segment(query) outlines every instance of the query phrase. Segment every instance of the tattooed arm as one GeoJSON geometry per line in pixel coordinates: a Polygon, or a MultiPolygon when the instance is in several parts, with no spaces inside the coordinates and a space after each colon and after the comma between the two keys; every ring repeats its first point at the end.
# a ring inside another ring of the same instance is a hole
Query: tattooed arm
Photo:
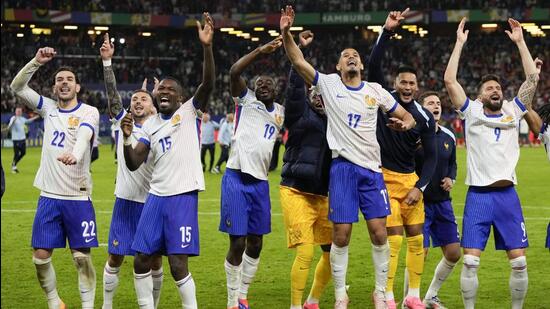
{"type": "Polygon", "coordinates": [[[105,84],[108,101],[108,107],[111,117],[117,117],[123,109],[122,99],[119,93],[116,88],[116,80],[114,72],[112,66],[111,61],[114,51],[114,45],[110,41],[108,33],[106,33],[104,37],[104,42],[100,49],[100,52],[103,63],[104,77],[105,84]]]}
{"type": "Polygon", "coordinates": [[[511,18],[508,20],[511,30],[511,31],[506,30],[506,33],[517,46],[520,54],[525,75],[526,75],[526,81],[520,86],[517,97],[529,110],[531,107],[532,101],[534,97],[539,78],[539,75],[534,61],[529,51],[524,39],[521,24],[517,21],[511,18]]]}

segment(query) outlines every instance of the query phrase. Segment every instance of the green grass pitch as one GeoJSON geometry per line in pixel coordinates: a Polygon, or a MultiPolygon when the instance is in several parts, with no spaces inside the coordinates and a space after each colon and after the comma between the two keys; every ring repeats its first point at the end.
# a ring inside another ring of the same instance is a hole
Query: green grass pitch
{"type": "MultiPolygon", "coordinates": [[[[40,149],[32,147],[19,165],[20,174],[10,174],[12,149],[2,149],[2,163],[6,171],[7,188],[1,206],[1,308],[46,308],[45,296],[38,284],[31,258],[30,240],[33,220],[39,191],[31,186],[40,160],[40,149]]],[[[550,164],[547,160],[543,149],[522,148],[520,160],[517,169],[519,184],[517,188],[522,202],[531,247],[527,251],[529,275],[529,289],[524,308],[550,308],[550,253],[544,246],[547,225],[550,217],[550,164]]],[[[201,247],[201,256],[191,259],[190,268],[196,283],[199,308],[225,308],[226,300],[225,277],[223,263],[228,245],[228,237],[218,231],[219,206],[221,175],[205,173],[207,191],[200,193],[199,212],[201,247]]],[[[278,185],[280,178],[280,164],[279,169],[270,175],[272,210],[272,233],[266,236],[259,270],[250,290],[249,297],[251,308],[288,308],[290,296],[289,287],[289,273],[295,252],[286,248],[282,216],[279,201],[278,185]]],[[[114,198],[113,193],[116,168],[109,146],[101,146],[100,157],[92,166],[94,186],[93,197],[97,218],[98,235],[101,246],[91,251],[97,274],[96,308],[100,308],[102,301],[102,274],[107,255],[106,243],[114,198]]],[[[350,286],[351,308],[372,308],[370,293],[373,288],[373,272],[368,235],[364,221],[360,221],[354,228],[351,244],[347,282],[350,286]]],[[[494,250],[492,236],[481,259],[477,308],[510,308],[508,284],[510,268],[504,252],[494,250]]],[[[53,261],[57,276],[59,293],[69,308],[80,308],[80,302],[75,269],[68,249],[59,249],[54,252],[53,261]]],[[[132,275],[133,257],[128,257],[122,267],[119,286],[115,300],[115,308],[137,308],[132,275]]],[[[451,308],[462,308],[459,281],[461,264],[459,264],[440,291],[440,298],[451,308]]],[[[465,170],[465,149],[459,149],[458,154],[459,169],[457,183],[452,193],[456,216],[462,217],[466,188],[464,184],[465,170]]],[[[159,308],[181,308],[179,297],[165,259],[165,279],[159,308]]],[[[423,277],[421,293],[425,293],[436,265],[442,255],[439,249],[432,249],[428,257],[423,277]]],[[[401,299],[405,251],[402,251],[395,286],[396,299],[401,299]]],[[[321,307],[330,308],[333,303],[333,288],[330,283],[321,301],[321,307]]],[[[312,269],[304,298],[311,283],[312,269]]]]}

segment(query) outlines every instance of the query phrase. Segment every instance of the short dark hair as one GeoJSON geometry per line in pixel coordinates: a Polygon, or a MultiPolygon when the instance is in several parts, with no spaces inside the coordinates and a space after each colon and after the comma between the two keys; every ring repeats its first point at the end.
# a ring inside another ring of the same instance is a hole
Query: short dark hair
{"type": "Polygon", "coordinates": [[[144,89],[138,89],[133,91],[131,96],[132,96],[137,93],[144,93],[148,95],[154,103],[154,99],[152,94],[148,91],[144,89]]]}
{"type": "Polygon", "coordinates": [[[166,76],[160,81],[162,82],[164,80],[171,80],[175,82],[178,88],[177,90],[178,94],[183,96],[183,89],[182,85],[178,79],[174,77],[170,76],[166,76]]]}
{"type": "Polygon", "coordinates": [[[56,81],[56,75],[60,72],[64,71],[68,71],[73,73],[75,77],[75,80],[76,84],[80,84],[80,81],[77,75],[75,70],[72,67],[68,66],[60,66],[52,75],[53,85],[55,85],[56,81]]]}
{"type": "Polygon", "coordinates": [[[435,91],[424,91],[418,98],[418,102],[422,105],[424,105],[424,99],[428,97],[429,96],[437,96],[439,99],[439,93],[435,91]]]}
{"type": "Polygon", "coordinates": [[[400,65],[397,70],[397,74],[404,73],[411,73],[415,75],[416,77],[417,73],[416,71],[412,66],[404,64],[402,65],[400,65]]]}
{"type": "Polygon", "coordinates": [[[491,74],[487,74],[482,76],[481,80],[478,84],[477,89],[478,89],[478,93],[481,92],[482,87],[486,82],[491,81],[495,81],[500,84],[500,79],[497,75],[491,74]]]}

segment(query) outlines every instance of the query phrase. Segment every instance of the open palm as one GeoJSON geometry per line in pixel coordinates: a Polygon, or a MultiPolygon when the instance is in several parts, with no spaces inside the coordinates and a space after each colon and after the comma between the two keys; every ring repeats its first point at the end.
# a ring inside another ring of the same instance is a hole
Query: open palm
{"type": "Polygon", "coordinates": [[[281,32],[285,32],[289,31],[290,27],[293,25],[295,14],[291,6],[286,6],[286,8],[281,10],[280,28],[281,32]]]}
{"type": "Polygon", "coordinates": [[[202,44],[206,46],[210,46],[212,44],[214,31],[214,23],[212,18],[207,11],[203,15],[203,16],[205,23],[204,27],[202,27],[201,23],[198,21],[196,21],[198,32],[199,38],[202,44]]]}
{"type": "Polygon", "coordinates": [[[510,18],[508,20],[510,27],[512,31],[511,32],[507,30],[505,31],[512,41],[516,43],[521,42],[523,39],[523,33],[521,25],[517,20],[510,18]]]}

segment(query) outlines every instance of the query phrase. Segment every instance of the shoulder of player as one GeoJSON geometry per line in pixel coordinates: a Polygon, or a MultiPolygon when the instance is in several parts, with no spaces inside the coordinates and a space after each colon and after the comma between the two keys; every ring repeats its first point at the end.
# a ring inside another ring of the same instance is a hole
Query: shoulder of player
{"type": "Polygon", "coordinates": [[[455,136],[452,131],[443,126],[439,126],[440,132],[446,136],[451,138],[455,143],[456,141],[456,140],[455,136]]]}
{"type": "Polygon", "coordinates": [[[432,114],[425,108],[415,101],[412,102],[408,104],[411,104],[409,108],[406,108],[411,114],[416,121],[419,122],[428,123],[428,125],[431,123],[435,123],[435,121],[432,114]]]}

